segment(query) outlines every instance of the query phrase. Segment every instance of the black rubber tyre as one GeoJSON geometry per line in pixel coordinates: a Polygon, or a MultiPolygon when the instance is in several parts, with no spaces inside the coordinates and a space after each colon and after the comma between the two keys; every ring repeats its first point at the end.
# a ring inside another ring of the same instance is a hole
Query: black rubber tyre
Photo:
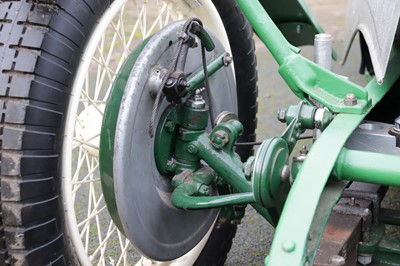
{"type": "MultiPolygon", "coordinates": [[[[61,170],[62,140],[68,96],[85,46],[96,24],[112,1],[106,0],[9,0],[0,2],[0,71],[1,141],[1,197],[0,242],[0,265],[74,265],[78,264],[70,246],[69,236],[65,231],[63,201],[61,194],[61,170]]],[[[217,4],[217,8],[221,11],[231,5],[236,13],[221,13],[231,39],[237,77],[240,118],[245,125],[245,133],[241,141],[254,141],[257,90],[256,83],[254,48],[251,29],[232,0],[217,4]]],[[[225,260],[237,227],[227,224],[215,229],[199,260],[200,265],[221,265],[225,260]],[[222,248],[217,251],[209,246],[222,248]],[[214,251],[209,255],[208,250],[214,251]]],[[[248,149],[243,155],[250,153],[248,149]]]]}
{"type": "MultiPolygon", "coordinates": [[[[253,37],[253,31],[249,23],[237,5],[236,1],[228,1],[212,0],[221,17],[226,30],[234,57],[235,70],[237,86],[237,93],[239,113],[239,119],[245,128],[243,134],[238,140],[238,142],[254,142],[256,139],[255,131],[257,126],[257,119],[258,103],[257,105],[258,90],[257,83],[258,79],[256,67],[257,61],[255,54],[255,47],[253,37]]],[[[253,155],[253,146],[245,146],[237,149],[236,152],[241,156],[242,160],[246,160],[249,156],[253,155]]]]}
{"type": "MultiPolygon", "coordinates": [[[[238,101],[239,115],[239,119],[244,126],[244,130],[243,134],[238,140],[238,142],[254,142],[256,139],[255,131],[257,126],[257,98],[258,94],[257,81],[258,80],[256,67],[257,63],[255,53],[255,47],[253,37],[253,31],[249,23],[237,5],[236,1],[228,1],[212,0],[219,13],[226,29],[234,59],[238,101]]],[[[219,227],[214,228],[207,243],[199,257],[195,265],[224,265],[228,253],[231,248],[233,239],[236,233],[237,225],[227,224],[223,224],[219,227]],[[216,258],[211,263],[210,258],[216,258]]],[[[236,151],[244,161],[253,154],[253,146],[238,146],[236,151]]]]}

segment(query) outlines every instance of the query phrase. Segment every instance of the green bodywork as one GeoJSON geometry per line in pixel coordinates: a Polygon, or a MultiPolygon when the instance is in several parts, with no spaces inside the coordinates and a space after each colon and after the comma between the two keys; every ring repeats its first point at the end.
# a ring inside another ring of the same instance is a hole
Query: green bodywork
{"type": "MultiPolygon", "coordinates": [[[[315,34],[323,31],[308,11],[303,1],[286,0],[277,4],[273,1],[237,0],[240,7],[261,39],[279,64],[279,71],[290,88],[302,101],[299,105],[288,107],[283,120],[289,125],[282,136],[265,140],[260,148],[256,157],[243,164],[234,150],[234,144],[244,128],[238,120],[232,120],[216,125],[210,133],[206,133],[209,114],[208,108],[193,108],[187,105],[171,105],[163,114],[157,127],[155,138],[155,162],[160,173],[171,177],[171,183],[175,189],[172,194],[172,202],[177,208],[198,209],[250,204],[270,223],[277,227],[269,255],[265,261],[265,265],[288,266],[304,265],[313,262],[317,248],[330,213],[349,181],[355,180],[379,184],[400,186],[398,168],[400,161],[399,156],[348,150],[343,147],[349,137],[365,117],[390,89],[400,75],[399,56],[395,52],[390,62],[384,83],[379,86],[374,78],[363,88],[329,71],[302,57],[293,45],[311,44],[315,34]],[[310,97],[328,109],[321,126],[322,133],[312,146],[305,161],[294,166],[295,178],[291,187],[285,170],[288,166],[289,155],[305,129],[312,129],[316,127],[314,119],[317,108],[313,106],[310,97]],[[222,183],[229,186],[234,190],[217,196],[216,188],[222,183]],[[354,105],[346,105],[344,99],[351,92],[358,99],[354,105]]],[[[101,133],[100,166],[102,185],[107,206],[117,227],[122,230],[114,195],[112,161],[117,117],[125,85],[132,67],[145,42],[130,55],[117,78],[106,109],[101,133]]],[[[377,227],[376,237],[360,246],[360,252],[375,253],[377,261],[396,261],[399,257],[400,244],[381,238],[382,234],[377,227]]],[[[190,78],[189,93],[193,92],[204,80],[204,75],[200,69],[190,78]]],[[[222,68],[222,54],[208,64],[210,73],[222,68]]],[[[398,222],[398,214],[384,213],[382,220],[398,222]]]]}
{"type": "Polygon", "coordinates": [[[279,1],[267,0],[260,0],[261,5],[263,6],[279,29],[288,41],[293,45],[297,46],[308,45],[313,45],[315,34],[324,32],[322,28],[316,19],[310,11],[304,0],[283,0],[279,1]]]}
{"type": "Polygon", "coordinates": [[[365,113],[369,108],[371,104],[367,91],[363,88],[347,80],[342,77],[319,66],[307,59],[301,56],[298,52],[293,49],[292,45],[288,42],[258,1],[253,1],[237,0],[238,4],[263,42],[269,50],[279,65],[279,72],[294,93],[301,99],[308,101],[309,97],[313,98],[333,112],[359,114],[365,113]],[[350,93],[354,94],[359,101],[353,106],[348,106],[344,104],[344,97],[350,93]]]}

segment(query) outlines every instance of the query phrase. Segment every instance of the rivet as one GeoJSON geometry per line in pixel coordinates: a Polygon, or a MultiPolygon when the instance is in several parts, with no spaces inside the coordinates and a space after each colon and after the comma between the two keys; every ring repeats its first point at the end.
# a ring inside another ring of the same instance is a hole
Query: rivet
{"type": "Polygon", "coordinates": [[[292,240],[288,240],[286,241],[282,244],[282,248],[285,252],[290,253],[294,251],[296,247],[295,241],[294,243],[292,240]]]}

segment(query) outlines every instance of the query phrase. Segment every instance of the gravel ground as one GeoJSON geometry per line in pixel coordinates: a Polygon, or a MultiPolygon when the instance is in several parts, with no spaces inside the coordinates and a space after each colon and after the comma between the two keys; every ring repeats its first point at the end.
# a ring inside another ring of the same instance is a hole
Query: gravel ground
{"type": "MultiPolygon", "coordinates": [[[[260,41],[256,40],[259,77],[259,103],[257,136],[259,141],[272,137],[280,135],[286,127],[276,120],[276,112],[280,109],[299,102],[298,98],[295,97],[279,75],[277,71],[278,66],[269,53],[260,41]]],[[[264,259],[268,252],[273,238],[274,228],[270,225],[249,206],[242,224],[240,225],[230,253],[227,260],[226,265],[259,265],[263,264],[264,259]]],[[[340,58],[342,57],[347,0],[308,0],[307,2],[317,18],[320,22],[325,31],[333,35],[334,41],[333,45],[340,58]]],[[[335,62],[333,69],[336,72],[348,76],[351,80],[360,84],[364,82],[364,78],[357,73],[360,60],[357,43],[355,43],[351,52],[348,60],[344,67],[335,62]]],[[[302,54],[309,58],[313,57],[313,47],[302,47],[302,54]]]]}

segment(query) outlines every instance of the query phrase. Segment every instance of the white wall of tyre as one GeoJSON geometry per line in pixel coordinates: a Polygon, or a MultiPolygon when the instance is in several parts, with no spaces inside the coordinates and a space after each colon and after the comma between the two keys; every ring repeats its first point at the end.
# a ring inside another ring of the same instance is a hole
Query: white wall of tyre
{"type": "MultiPolygon", "coordinates": [[[[134,2],[141,4],[152,1],[142,1],[118,0],[112,3],[110,7],[103,15],[91,36],[82,58],[72,89],[67,113],[63,144],[62,163],[62,195],[68,234],[75,253],[81,265],[92,265],[91,255],[87,254],[78,225],[74,203],[74,192],[77,185],[73,180],[72,162],[74,154],[73,146],[77,144],[82,145],[85,151],[95,156],[98,145],[98,137],[100,126],[92,126],[101,124],[100,114],[104,108],[104,102],[97,99],[91,99],[88,92],[90,88],[88,74],[93,64],[102,64],[107,67],[107,57],[100,60],[94,60],[96,52],[99,52],[99,46],[108,49],[104,36],[111,27],[116,31],[127,32],[122,22],[123,14],[126,10],[125,4],[135,8],[134,2]],[[84,140],[89,139],[86,144],[81,139],[79,143],[76,136],[81,133],[84,140]],[[86,103],[86,108],[79,110],[79,106],[83,99],[86,103]],[[111,22],[117,18],[121,23],[112,26],[111,22]],[[77,126],[77,118],[84,120],[77,126]],[[81,117],[85,115],[86,119],[81,117]]],[[[172,0],[168,1],[153,1],[161,4],[167,9],[171,8],[170,12],[175,11],[175,17],[169,21],[191,17],[199,17],[207,27],[217,35],[227,51],[230,51],[228,39],[218,13],[210,0],[195,1],[191,0],[172,0]]],[[[169,264],[189,265],[195,261],[206,242],[212,229],[208,233],[198,246],[181,258],[173,262],[162,263],[152,262],[143,257],[137,264],[147,264],[154,263],[162,265],[169,264]]],[[[108,79],[117,72],[121,64],[117,64],[114,70],[107,70],[105,75],[103,70],[99,72],[108,79]]],[[[122,63],[133,47],[129,49],[124,49],[124,53],[118,56],[122,63]]],[[[114,263],[124,262],[121,256],[114,263]]],[[[143,14],[149,10],[141,9],[139,14],[143,14]]],[[[94,84],[99,85],[98,76],[94,84]]],[[[139,34],[140,39],[148,36],[139,34]]],[[[142,17],[142,24],[148,23],[142,17]]],[[[160,21],[157,26],[163,26],[160,21]]],[[[135,30],[141,27],[139,23],[135,30]]],[[[108,239],[98,239],[103,242],[108,239]]],[[[153,32],[145,32],[149,35],[153,32]]],[[[123,37],[117,35],[117,39],[123,37]]],[[[123,247],[120,252],[124,252],[123,247]]]]}

